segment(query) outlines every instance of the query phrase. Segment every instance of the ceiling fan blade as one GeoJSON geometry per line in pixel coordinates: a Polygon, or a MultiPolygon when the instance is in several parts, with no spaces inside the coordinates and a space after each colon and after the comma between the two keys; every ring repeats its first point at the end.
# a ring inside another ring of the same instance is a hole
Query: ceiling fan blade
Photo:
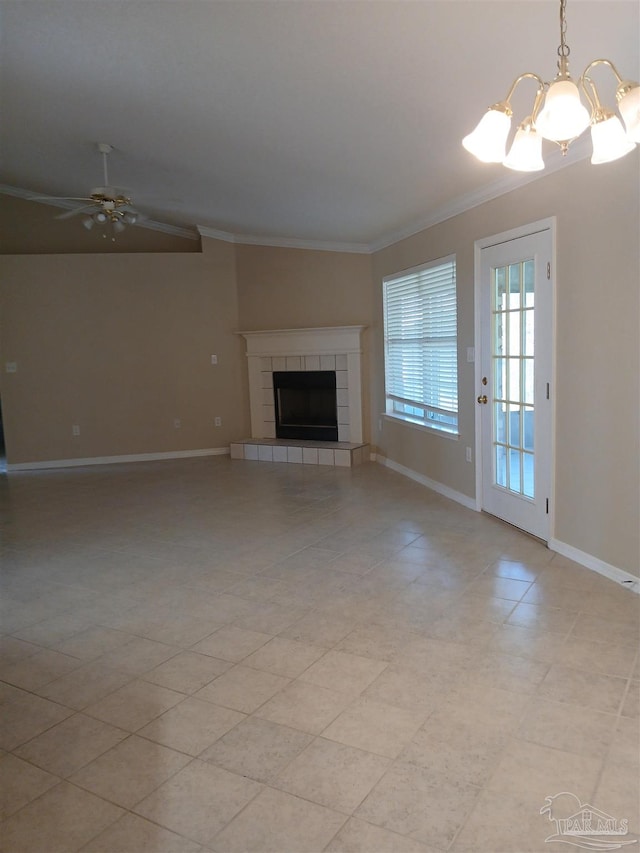
{"type": "Polygon", "coordinates": [[[74,216],[87,211],[96,209],[96,204],[90,204],[88,205],[79,207],[59,215],[53,218],[59,220],[63,220],[71,218],[74,216]]]}
{"type": "Polygon", "coordinates": [[[40,197],[30,197],[26,200],[33,201],[47,201],[66,200],[91,201],[91,197],[60,197],[42,196],[40,197]]]}

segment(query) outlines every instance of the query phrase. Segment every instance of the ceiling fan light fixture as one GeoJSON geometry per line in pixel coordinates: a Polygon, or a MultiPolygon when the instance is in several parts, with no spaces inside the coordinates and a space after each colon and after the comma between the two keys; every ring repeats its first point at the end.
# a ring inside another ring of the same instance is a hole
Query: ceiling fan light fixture
{"type": "Polygon", "coordinates": [[[124,222],[129,225],[134,225],[137,221],[138,217],[136,213],[132,211],[126,211],[123,216],[124,222]]]}
{"type": "Polygon", "coordinates": [[[538,171],[544,168],[541,151],[542,138],[552,141],[559,145],[564,156],[573,141],[579,137],[591,126],[594,150],[591,162],[595,164],[611,161],[629,152],[640,140],[640,84],[623,80],[612,62],[606,59],[592,60],[576,83],[570,76],[568,58],[571,51],[566,43],[566,0],[560,0],[560,44],[558,48],[558,73],[551,83],[544,82],[536,73],[524,72],[514,81],[505,100],[491,108],[472,133],[464,138],[463,146],[483,162],[501,162],[508,168],[523,171],[538,171]],[[518,126],[509,154],[505,158],[504,151],[509,129],[503,118],[499,121],[493,111],[501,109],[511,115],[510,103],[512,94],[522,80],[529,77],[537,80],[539,87],[530,117],[518,126]],[[597,65],[607,65],[617,79],[616,97],[619,111],[626,129],[626,135],[619,118],[613,112],[602,109],[594,83],[587,74],[597,65]],[[582,103],[582,94],[589,103],[590,110],[582,103]],[[626,141],[621,141],[621,131],[626,141]]]}
{"type": "Polygon", "coordinates": [[[106,224],[109,218],[107,214],[104,211],[100,210],[93,215],[93,219],[95,223],[101,225],[106,224]]]}
{"type": "Polygon", "coordinates": [[[94,222],[93,218],[90,216],[87,216],[83,217],[82,222],[83,226],[89,231],[93,228],[95,223],[94,222]]]}
{"type": "Polygon", "coordinates": [[[125,225],[119,220],[112,221],[112,225],[114,232],[118,233],[122,233],[125,229],[125,225]]]}

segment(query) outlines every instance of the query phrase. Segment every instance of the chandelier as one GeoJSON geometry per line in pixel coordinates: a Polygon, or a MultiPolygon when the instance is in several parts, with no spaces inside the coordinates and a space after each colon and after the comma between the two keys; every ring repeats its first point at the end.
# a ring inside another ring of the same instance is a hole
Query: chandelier
{"type": "Polygon", "coordinates": [[[525,72],[515,79],[505,99],[491,106],[473,131],[462,140],[463,147],[483,162],[491,163],[495,162],[517,171],[538,171],[544,169],[542,154],[542,139],[550,140],[559,145],[563,155],[567,154],[568,146],[590,126],[593,149],[591,163],[598,164],[613,161],[630,152],[640,141],[640,84],[623,79],[613,63],[607,59],[594,59],[575,83],[568,71],[570,49],[566,42],[566,0],[560,0],[560,44],[558,48],[558,72],[552,84],[545,82],[535,73],[525,72]],[[512,110],[510,101],[517,86],[526,78],[537,81],[537,90],[531,112],[518,126],[510,150],[506,154],[506,144],[511,125],[512,110]],[[596,87],[590,75],[596,66],[607,66],[615,76],[617,83],[616,98],[619,117],[613,110],[603,106],[596,87]],[[581,99],[581,90],[590,108],[585,107],[581,99]]]}

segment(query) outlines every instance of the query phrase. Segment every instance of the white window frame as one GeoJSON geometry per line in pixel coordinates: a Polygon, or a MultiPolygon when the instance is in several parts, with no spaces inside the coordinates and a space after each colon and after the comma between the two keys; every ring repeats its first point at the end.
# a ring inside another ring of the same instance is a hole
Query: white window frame
{"type": "Polygon", "coordinates": [[[383,278],[384,351],[386,415],[452,437],[459,435],[456,255],[452,254],[383,278]]]}

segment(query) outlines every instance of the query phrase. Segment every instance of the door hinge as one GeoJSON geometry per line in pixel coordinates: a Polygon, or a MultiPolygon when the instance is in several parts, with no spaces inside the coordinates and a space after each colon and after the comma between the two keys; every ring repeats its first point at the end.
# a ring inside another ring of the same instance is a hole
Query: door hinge
{"type": "Polygon", "coordinates": [[[547,498],[546,501],[546,514],[549,514],[549,498],[547,498]]]}
{"type": "Polygon", "coordinates": [[[550,280],[551,276],[551,264],[549,261],[547,264],[547,279],[550,280]]]}
{"type": "Polygon", "coordinates": [[[550,385],[547,381],[546,386],[546,399],[549,400],[550,398],[550,385]]]}

